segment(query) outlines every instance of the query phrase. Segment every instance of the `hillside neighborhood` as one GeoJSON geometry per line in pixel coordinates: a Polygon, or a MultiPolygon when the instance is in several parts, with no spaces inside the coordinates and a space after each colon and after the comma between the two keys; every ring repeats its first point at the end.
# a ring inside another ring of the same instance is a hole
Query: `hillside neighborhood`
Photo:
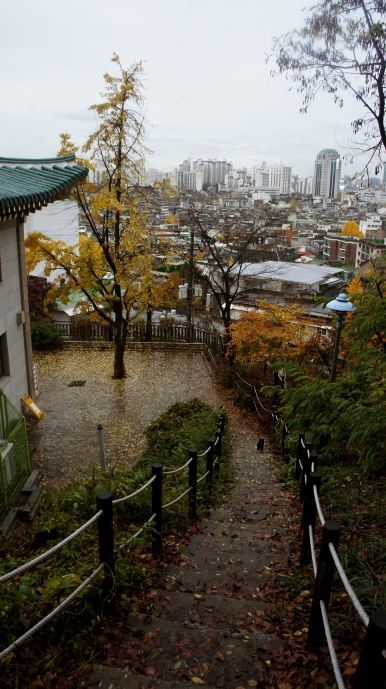
{"type": "Polygon", "coordinates": [[[24,32],[32,9],[7,7],[4,18],[22,24],[17,56],[6,33],[3,47],[12,53],[0,137],[0,685],[6,689],[189,689],[193,684],[223,689],[386,689],[386,580],[385,576],[386,462],[386,131],[385,127],[386,3],[381,0],[325,0],[299,14],[300,7],[259,8],[252,2],[199,5],[155,2],[135,8],[114,0],[108,13],[99,1],[69,7],[61,28],[70,27],[72,46],[64,61],[55,12],[46,0],[39,0],[33,10],[39,20],[32,37],[24,32]],[[111,49],[111,65],[96,82],[102,47],[111,49]],[[143,49],[143,63],[131,52],[143,49]]]}

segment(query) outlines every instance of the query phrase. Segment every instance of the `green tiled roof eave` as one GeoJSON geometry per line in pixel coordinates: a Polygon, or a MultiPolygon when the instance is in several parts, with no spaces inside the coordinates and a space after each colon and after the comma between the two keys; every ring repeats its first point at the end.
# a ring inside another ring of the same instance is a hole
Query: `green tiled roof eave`
{"type": "Polygon", "coordinates": [[[16,158],[0,157],[0,165],[4,163],[11,164],[45,165],[48,163],[52,163],[56,164],[59,162],[74,162],[75,158],[74,153],[69,155],[58,158],[40,158],[36,159],[16,158]]]}
{"type": "Polygon", "coordinates": [[[88,169],[72,163],[75,156],[69,156],[65,158],[40,161],[47,164],[38,165],[36,161],[25,161],[30,166],[24,167],[19,160],[0,158],[0,219],[5,219],[13,217],[19,213],[25,214],[60,198],[73,187],[84,180],[88,173],[88,169]],[[13,164],[1,165],[2,161],[13,164]],[[63,166],[57,163],[68,163],[63,166]],[[54,163],[51,167],[48,163],[54,163]]]}

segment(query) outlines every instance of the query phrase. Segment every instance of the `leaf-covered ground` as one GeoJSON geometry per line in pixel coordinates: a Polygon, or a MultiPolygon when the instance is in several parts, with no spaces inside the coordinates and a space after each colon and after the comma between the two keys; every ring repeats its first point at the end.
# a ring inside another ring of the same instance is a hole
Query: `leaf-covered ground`
{"type": "Polygon", "coordinates": [[[125,461],[130,465],[137,461],[145,446],[143,432],[148,424],[175,402],[188,400],[197,397],[212,404],[219,404],[219,399],[201,354],[197,353],[166,351],[128,351],[125,356],[127,372],[127,378],[123,380],[112,380],[112,350],[65,349],[53,352],[35,352],[34,358],[39,368],[41,394],[37,401],[45,413],[44,420],[31,423],[29,433],[32,464],[43,470],[45,484],[52,488],[82,474],[85,467],[98,461],[97,426],[100,422],[104,426],[106,455],[108,462],[125,461]]]}

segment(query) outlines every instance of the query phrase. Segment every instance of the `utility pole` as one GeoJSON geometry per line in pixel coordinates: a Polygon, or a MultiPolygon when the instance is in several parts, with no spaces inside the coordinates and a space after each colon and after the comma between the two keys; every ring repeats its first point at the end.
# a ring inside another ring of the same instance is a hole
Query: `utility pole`
{"type": "Polygon", "coordinates": [[[188,335],[188,340],[190,343],[193,339],[193,328],[194,324],[193,315],[193,293],[194,295],[193,279],[194,273],[193,268],[194,246],[194,224],[191,224],[190,233],[189,263],[188,264],[188,276],[187,299],[187,313],[188,335]]]}

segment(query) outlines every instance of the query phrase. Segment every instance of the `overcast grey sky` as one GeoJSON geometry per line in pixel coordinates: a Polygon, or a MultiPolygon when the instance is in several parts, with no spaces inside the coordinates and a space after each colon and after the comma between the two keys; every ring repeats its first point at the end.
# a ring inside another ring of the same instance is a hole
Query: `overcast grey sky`
{"type": "MultiPolygon", "coordinates": [[[[142,59],[145,70],[145,109],[147,121],[147,143],[154,153],[147,160],[148,166],[168,171],[187,157],[212,157],[223,158],[251,167],[263,160],[291,165],[295,174],[311,175],[316,154],[322,147],[336,148],[343,156],[353,139],[349,123],[354,118],[352,105],[339,110],[326,95],[315,102],[308,115],[300,115],[301,98],[296,92],[289,92],[285,78],[272,78],[265,58],[275,36],[301,25],[304,7],[314,3],[309,0],[186,0],[67,0],[63,4],[53,0],[13,0],[2,5],[0,53],[2,105],[0,111],[0,156],[53,156],[58,151],[59,132],[69,131],[75,142],[81,145],[95,125],[94,115],[88,111],[88,106],[98,101],[103,85],[103,73],[115,70],[110,58],[115,50],[125,66],[142,59]]],[[[356,169],[345,165],[346,172],[356,169]]]]}

